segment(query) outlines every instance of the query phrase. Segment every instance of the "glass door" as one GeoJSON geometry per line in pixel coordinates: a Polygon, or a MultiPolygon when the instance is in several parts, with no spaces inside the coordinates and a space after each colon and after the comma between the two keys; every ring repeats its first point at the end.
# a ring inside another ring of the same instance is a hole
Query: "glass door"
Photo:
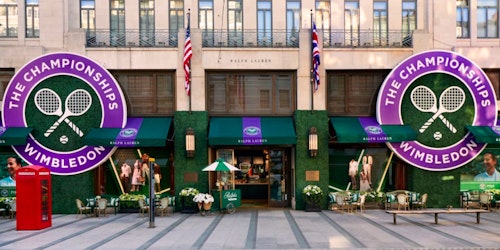
{"type": "Polygon", "coordinates": [[[266,159],[266,165],[269,170],[269,178],[270,192],[269,207],[289,207],[291,198],[290,192],[291,192],[290,156],[289,150],[269,150],[266,159]]]}

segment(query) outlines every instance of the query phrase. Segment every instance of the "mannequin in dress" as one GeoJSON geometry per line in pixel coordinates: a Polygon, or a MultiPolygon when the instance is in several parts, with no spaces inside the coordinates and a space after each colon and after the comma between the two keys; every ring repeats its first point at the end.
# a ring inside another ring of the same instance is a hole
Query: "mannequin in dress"
{"type": "Polygon", "coordinates": [[[350,180],[352,185],[352,189],[357,189],[357,185],[356,176],[358,172],[358,163],[354,159],[351,159],[350,163],[349,161],[349,168],[348,173],[350,177],[350,180]]]}

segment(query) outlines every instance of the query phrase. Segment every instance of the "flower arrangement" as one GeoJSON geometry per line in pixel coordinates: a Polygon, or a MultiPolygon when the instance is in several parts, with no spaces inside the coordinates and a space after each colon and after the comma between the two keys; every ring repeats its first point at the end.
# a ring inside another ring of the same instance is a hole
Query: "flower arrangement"
{"type": "Polygon", "coordinates": [[[179,194],[182,198],[183,197],[195,196],[195,195],[199,194],[199,190],[198,190],[195,188],[189,187],[187,187],[183,189],[179,192],[179,194]]]}
{"type": "Polygon", "coordinates": [[[200,193],[196,195],[195,195],[193,199],[194,202],[201,203],[209,203],[214,202],[214,197],[211,195],[207,193],[200,193]]]}
{"type": "Polygon", "coordinates": [[[182,189],[179,193],[180,198],[182,203],[189,206],[194,204],[193,198],[198,194],[199,194],[199,190],[195,188],[189,187],[185,187],[187,188],[182,189]]]}
{"type": "Polygon", "coordinates": [[[126,193],[119,196],[120,206],[122,208],[138,208],[138,203],[136,202],[140,199],[146,200],[146,195],[142,194],[130,194],[126,193]]]}
{"type": "Polygon", "coordinates": [[[323,198],[323,192],[320,187],[319,187],[316,185],[308,185],[303,189],[302,193],[304,194],[304,199],[307,204],[312,205],[319,207],[323,198]]]}

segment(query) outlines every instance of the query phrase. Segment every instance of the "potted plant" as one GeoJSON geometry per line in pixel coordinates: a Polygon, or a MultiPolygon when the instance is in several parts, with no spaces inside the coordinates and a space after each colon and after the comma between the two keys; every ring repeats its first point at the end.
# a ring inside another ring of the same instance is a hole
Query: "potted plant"
{"type": "Polygon", "coordinates": [[[306,204],[305,211],[321,211],[321,204],[323,197],[323,192],[319,186],[315,185],[306,185],[308,186],[304,187],[302,192],[304,196],[304,200],[306,204]]]}
{"type": "Polygon", "coordinates": [[[179,195],[181,203],[181,212],[184,213],[196,213],[197,206],[193,199],[199,192],[200,191],[195,188],[189,187],[186,187],[179,192],[179,195]]]}
{"type": "Polygon", "coordinates": [[[207,193],[198,193],[192,200],[198,204],[198,208],[201,214],[204,215],[205,215],[206,212],[210,211],[212,204],[214,201],[214,197],[211,195],[207,193]]]}

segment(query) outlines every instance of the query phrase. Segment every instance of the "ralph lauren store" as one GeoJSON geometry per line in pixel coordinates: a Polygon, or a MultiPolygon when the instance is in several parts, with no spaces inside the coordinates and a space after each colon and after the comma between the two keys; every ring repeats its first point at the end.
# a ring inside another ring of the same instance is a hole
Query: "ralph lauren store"
{"type": "MultiPolygon", "coordinates": [[[[101,195],[118,195],[129,192],[147,193],[147,187],[134,182],[134,169],[146,157],[153,158],[158,169],[148,171],[160,174],[155,192],[176,196],[184,187],[194,187],[203,192],[210,192],[220,187],[240,189],[243,205],[259,207],[287,207],[303,209],[302,189],[309,184],[316,184],[325,192],[344,190],[380,192],[402,189],[431,193],[427,206],[442,207],[451,204],[459,206],[459,193],[462,188],[474,189],[483,186],[497,188],[498,181],[474,181],[474,176],[484,170],[481,159],[485,151],[500,153],[492,143],[498,142],[496,90],[484,72],[466,58],[451,51],[428,51],[408,57],[391,71],[380,71],[367,82],[355,82],[347,76],[353,72],[326,71],[327,110],[298,110],[297,105],[297,76],[295,71],[206,71],[207,111],[175,111],[174,71],[129,72],[109,71],[86,57],[69,53],[46,54],[29,62],[15,74],[6,89],[2,112],[3,132],[0,136],[2,156],[16,155],[23,159],[25,165],[38,165],[48,167],[52,173],[54,213],[75,213],[74,199],[101,195]],[[240,170],[229,176],[223,173],[201,171],[216,159],[223,159],[240,170]],[[367,107],[367,112],[353,112],[359,100],[345,97],[356,91],[372,100],[361,104],[367,107]],[[345,88],[356,85],[349,93],[345,88]]],[[[328,207],[326,194],[322,208],[328,207]]]]}

